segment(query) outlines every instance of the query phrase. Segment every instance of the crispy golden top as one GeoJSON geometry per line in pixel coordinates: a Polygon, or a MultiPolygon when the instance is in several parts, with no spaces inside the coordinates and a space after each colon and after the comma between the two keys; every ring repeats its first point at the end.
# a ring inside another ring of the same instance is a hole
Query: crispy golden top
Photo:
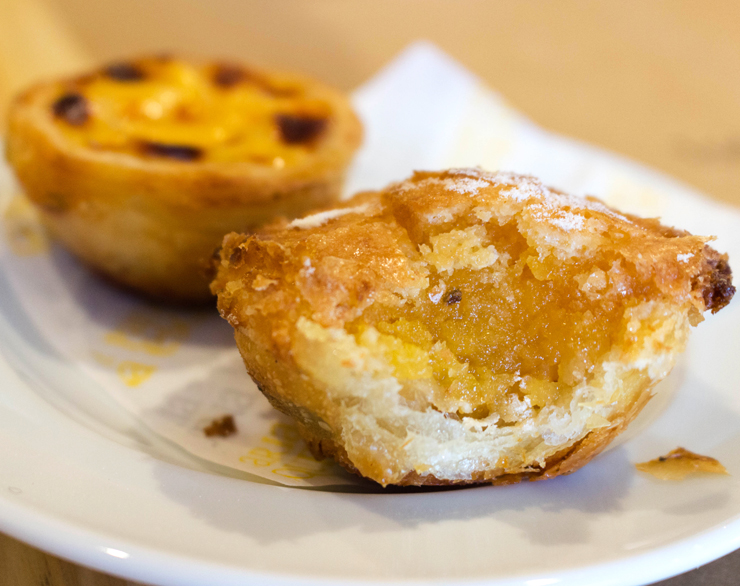
{"type": "MultiPolygon", "coordinates": [[[[421,174],[381,192],[361,194],[342,207],[278,225],[251,236],[231,234],[225,238],[217,277],[212,285],[221,313],[234,325],[263,337],[278,355],[289,360],[300,336],[295,328],[340,328],[389,364],[399,381],[415,381],[409,400],[461,417],[485,418],[494,412],[505,421],[516,421],[521,415],[510,400],[512,388],[527,396],[531,408],[554,405],[571,388],[589,380],[601,360],[635,361],[646,352],[645,341],[671,325],[670,315],[685,315],[695,325],[706,308],[715,311],[730,300],[733,292],[727,260],[706,245],[707,239],[662,226],[658,222],[622,215],[599,202],[551,191],[532,178],[467,169],[421,174]]],[[[658,337],[680,348],[683,334],[664,331],[658,337]]]]}
{"type": "Polygon", "coordinates": [[[278,311],[293,323],[300,313],[326,326],[341,326],[359,317],[369,306],[402,306],[410,300],[456,305],[450,283],[456,274],[480,273],[492,282],[491,271],[502,263],[533,276],[535,281],[563,283],[584,301],[597,297],[616,303],[629,297],[641,300],[660,297],[714,311],[727,304],[734,292],[727,260],[706,245],[707,239],[660,225],[658,221],[620,214],[594,199],[579,198],[548,189],[533,178],[504,173],[488,173],[473,168],[434,173],[418,172],[410,179],[379,192],[358,195],[339,208],[273,227],[251,236],[232,234],[225,238],[218,276],[212,287],[220,296],[220,309],[235,323],[254,307],[278,311]]]}
{"type": "Polygon", "coordinates": [[[339,94],[314,81],[294,75],[264,72],[238,65],[221,63],[195,64],[171,58],[146,58],[129,62],[112,64],[97,72],[57,84],[45,95],[46,109],[66,137],[78,144],[96,150],[132,153],[149,158],[179,161],[250,162],[278,169],[299,164],[310,153],[320,148],[335,131],[338,116],[348,117],[349,106],[339,94]]]}

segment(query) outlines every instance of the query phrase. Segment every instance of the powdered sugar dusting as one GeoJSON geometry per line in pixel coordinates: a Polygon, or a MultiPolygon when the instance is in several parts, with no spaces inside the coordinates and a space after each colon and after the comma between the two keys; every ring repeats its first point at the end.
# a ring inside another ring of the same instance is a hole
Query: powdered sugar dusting
{"type": "MultiPolygon", "coordinates": [[[[546,187],[537,179],[531,176],[517,174],[510,172],[488,172],[478,168],[460,168],[447,170],[441,177],[431,177],[412,179],[396,185],[396,189],[404,192],[436,185],[461,194],[477,195],[482,188],[499,187],[498,194],[504,197],[515,206],[519,204],[528,207],[532,216],[565,231],[575,231],[585,228],[587,217],[580,213],[584,211],[596,212],[627,223],[632,223],[628,218],[612,210],[599,201],[567,194],[546,187]]],[[[480,208],[476,208],[476,215],[480,216],[480,208]]]]}
{"type": "Polygon", "coordinates": [[[288,228],[308,229],[320,226],[332,219],[353,213],[365,213],[368,209],[370,204],[364,204],[356,207],[346,208],[342,208],[320,212],[306,217],[294,220],[288,224],[288,228]]]}
{"type": "Polygon", "coordinates": [[[419,183],[415,183],[409,180],[399,183],[395,184],[393,187],[394,189],[403,193],[416,189],[420,186],[419,183]]]}
{"type": "Polygon", "coordinates": [[[692,253],[687,253],[685,254],[681,254],[677,255],[677,259],[679,262],[686,263],[695,255],[692,253]]]}
{"type": "Polygon", "coordinates": [[[465,178],[457,179],[449,178],[442,181],[443,184],[446,189],[457,192],[461,194],[477,194],[480,189],[491,186],[489,182],[479,179],[465,178]]]}
{"type": "Polygon", "coordinates": [[[563,212],[558,216],[550,219],[549,223],[565,231],[569,231],[582,229],[585,224],[585,219],[581,216],[573,214],[569,212],[563,212]]]}
{"type": "Polygon", "coordinates": [[[541,195],[545,189],[539,181],[534,177],[507,172],[498,171],[494,173],[484,171],[478,168],[461,168],[459,169],[452,169],[447,172],[448,175],[483,182],[488,186],[510,186],[510,188],[499,192],[503,195],[506,195],[517,201],[524,201],[530,197],[541,195]]]}
{"type": "Polygon", "coordinates": [[[310,258],[304,258],[303,267],[304,268],[300,270],[304,275],[308,276],[312,275],[315,271],[315,267],[312,266],[310,258]]]}
{"type": "Polygon", "coordinates": [[[537,185],[531,182],[523,182],[522,184],[513,186],[508,189],[501,190],[500,193],[508,198],[517,202],[523,202],[542,195],[542,185],[537,185]]]}
{"type": "Polygon", "coordinates": [[[395,185],[396,189],[403,192],[435,185],[440,186],[446,190],[455,192],[465,195],[475,195],[483,188],[492,186],[488,181],[467,177],[456,178],[450,177],[443,179],[432,177],[417,181],[408,181],[395,185]]]}

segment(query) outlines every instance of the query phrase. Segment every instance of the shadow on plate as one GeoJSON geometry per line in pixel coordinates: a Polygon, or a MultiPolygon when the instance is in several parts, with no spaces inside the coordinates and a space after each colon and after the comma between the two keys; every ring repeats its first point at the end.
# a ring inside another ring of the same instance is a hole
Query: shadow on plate
{"type": "Polygon", "coordinates": [[[192,515],[224,531],[246,535],[262,543],[303,537],[326,532],[338,532],[355,527],[356,519],[371,518],[372,524],[359,530],[379,532],[414,528],[430,524],[487,519],[519,531],[530,543],[549,546],[587,543],[594,538],[593,532],[603,531],[602,519],[606,516],[645,511],[645,520],[657,512],[675,519],[676,529],[671,536],[691,535],[713,519],[720,523],[726,515],[727,505],[737,498],[737,482],[731,477],[690,478],[681,482],[663,482],[638,473],[633,465],[647,454],[653,458],[697,436],[707,438],[706,445],[686,446],[699,450],[705,449],[727,466],[731,473],[740,469],[740,455],[736,450],[740,437],[740,414],[723,393],[685,375],[685,370],[677,372],[671,383],[682,389],[639,437],[598,457],[590,464],[571,475],[548,480],[500,487],[483,486],[462,488],[382,488],[372,483],[358,480],[351,486],[316,489],[298,489],[279,486],[260,486],[258,491],[276,491],[281,497],[258,498],[237,479],[200,478],[197,482],[184,477],[187,473],[160,463],[154,472],[165,495],[189,509],[192,515]],[[296,511],[293,515],[285,515],[286,508],[296,511]]]}

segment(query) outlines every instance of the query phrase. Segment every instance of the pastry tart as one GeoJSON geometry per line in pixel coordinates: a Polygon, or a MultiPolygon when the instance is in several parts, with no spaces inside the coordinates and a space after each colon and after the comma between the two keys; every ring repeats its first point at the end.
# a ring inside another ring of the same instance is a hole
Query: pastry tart
{"type": "Polygon", "coordinates": [[[70,250],[96,270],[123,285],[169,302],[197,302],[211,298],[205,268],[224,234],[234,230],[248,231],[278,215],[292,217],[337,200],[346,168],[361,139],[361,126],[344,95],[308,78],[222,63],[197,64],[163,57],[114,64],[85,76],[36,86],[16,99],[10,110],[6,153],[30,199],[36,204],[48,229],[70,250]]]}
{"type": "Polygon", "coordinates": [[[231,233],[225,238],[213,287],[221,314],[231,323],[246,368],[273,406],[293,417],[316,457],[331,456],[348,469],[384,485],[506,483],[570,473],[591,460],[636,416],[652,395],[652,388],[670,371],[692,327],[727,304],[734,293],[727,258],[706,245],[711,240],[613,210],[594,199],[583,199],[546,188],[532,177],[459,169],[436,173],[423,172],[379,192],[363,193],[334,209],[271,226],[253,235],[231,233]]]}

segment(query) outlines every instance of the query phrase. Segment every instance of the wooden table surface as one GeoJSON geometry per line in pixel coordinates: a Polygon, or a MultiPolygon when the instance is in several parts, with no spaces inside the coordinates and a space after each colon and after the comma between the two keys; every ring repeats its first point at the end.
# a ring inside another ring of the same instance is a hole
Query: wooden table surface
{"type": "MultiPolygon", "coordinates": [[[[263,65],[302,70],[348,91],[363,81],[414,39],[430,39],[503,94],[514,105],[543,127],[611,149],[683,180],[715,198],[740,205],[740,4],[734,0],[695,1],[665,0],[576,1],[402,0],[169,0],[2,0],[0,7],[0,113],[14,93],[37,78],[74,71],[103,60],[153,51],[240,58],[263,65]]],[[[0,586],[118,586],[131,583],[62,561],[0,534],[0,586]]],[[[740,551],[700,569],[662,583],[666,586],[735,586],[740,574],[740,551]]]]}

